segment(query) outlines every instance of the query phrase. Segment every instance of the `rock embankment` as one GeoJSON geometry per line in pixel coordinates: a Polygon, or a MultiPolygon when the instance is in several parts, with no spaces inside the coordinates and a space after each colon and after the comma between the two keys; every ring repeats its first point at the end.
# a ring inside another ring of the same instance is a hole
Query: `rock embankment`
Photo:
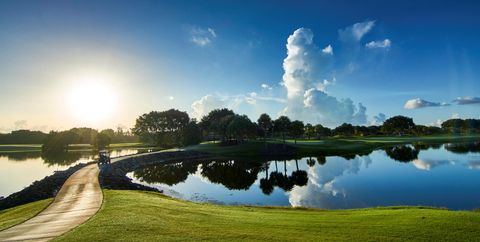
{"type": "Polygon", "coordinates": [[[5,198],[0,200],[0,210],[1,210],[25,204],[32,202],[54,197],[55,197],[62,186],[69,177],[74,173],[89,164],[79,164],[69,168],[67,170],[54,172],[55,174],[48,176],[41,180],[33,182],[31,185],[18,192],[12,194],[5,198]]]}

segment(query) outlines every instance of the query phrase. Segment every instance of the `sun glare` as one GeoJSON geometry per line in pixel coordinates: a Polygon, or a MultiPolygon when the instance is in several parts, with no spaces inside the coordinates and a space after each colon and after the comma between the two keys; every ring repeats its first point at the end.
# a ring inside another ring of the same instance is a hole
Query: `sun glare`
{"type": "Polygon", "coordinates": [[[94,122],[103,120],[110,117],[116,109],[117,103],[117,98],[113,89],[109,81],[104,78],[98,77],[84,77],[78,79],[71,88],[67,98],[68,100],[68,108],[73,115],[80,121],[87,122],[94,122]]]}

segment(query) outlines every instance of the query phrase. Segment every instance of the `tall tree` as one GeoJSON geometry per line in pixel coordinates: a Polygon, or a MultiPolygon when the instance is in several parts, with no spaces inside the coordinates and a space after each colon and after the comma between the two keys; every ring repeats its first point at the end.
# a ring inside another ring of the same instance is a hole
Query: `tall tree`
{"type": "Polygon", "coordinates": [[[264,134],[264,139],[270,133],[271,133],[273,126],[273,122],[271,118],[268,114],[264,113],[262,114],[261,114],[257,121],[257,122],[259,126],[262,130],[264,134]]]}
{"type": "Polygon", "coordinates": [[[285,135],[290,129],[291,122],[289,118],[286,116],[280,116],[279,118],[274,121],[274,130],[282,136],[283,142],[285,145],[285,135]]]}
{"type": "MultiPolygon", "coordinates": [[[[224,120],[227,116],[231,116],[235,114],[233,111],[225,108],[223,109],[217,109],[213,110],[207,115],[203,117],[202,118],[199,124],[199,125],[204,132],[206,136],[213,136],[214,139],[219,137],[220,135],[220,138],[225,139],[224,135],[220,134],[222,133],[222,120],[224,120]]],[[[226,127],[225,124],[223,128],[224,128],[225,131],[226,127]]],[[[225,123],[224,121],[223,124],[225,123]]]]}
{"type": "Polygon", "coordinates": [[[315,129],[312,124],[308,123],[305,125],[304,132],[305,130],[305,135],[306,135],[308,139],[310,139],[315,136],[315,129]]]}
{"type": "Polygon", "coordinates": [[[333,132],[336,134],[334,135],[347,136],[352,136],[354,134],[355,130],[355,129],[351,124],[343,123],[343,124],[334,129],[333,132]]]}
{"type": "Polygon", "coordinates": [[[143,141],[154,143],[157,145],[168,146],[180,145],[182,142],[183,129],[186,127],[190,120],[188,114],[184,112],[173,109],[169,110],[160,112],[154,111],[144,114],[137,118],[135,126],[132,130],[134,134],[140,136],[143,141]]]}
{"type": "Polygon", "coordinates": [[[382,127],[382,131],[388,134],[401,135],[412,132],[415,126],[415,125],[412,118],[407,117],[403,116],[395,116],[388,119],[383,123],[382,127]]]}
{"type": "Polygon", "coordinates": [[[317,138],[323,137],[330,136],[332,132],[331,131],[329,128],[325,127],[320,124],[318,124],[314,126],[315,132],[315,136],[316,134],[317,138]]]}
{"type": "Polygon", "coordinates": [[[297,141],[297,138],[302,136],[304,133],[304,124],[302,121],[296,120],[292,122],[290,126],[290,134],[294,137],[295,143],[296,145],[297,141]]]}
{"type": "Polygon", "coordinates": [[[202,132],[199,126],[194,119],[188,123],[183,132],[183,139],[182,144],[185,146],[198,144],[201,142],[202,138],[202,132]]]}
{"type": "Polygon", "coordinates": [[[230,136],[235,138],[238,142],[238,140],[243,140],[243,138],[247,138],[255,136],[256,132],[256,127],[246,115],[235,115],[231,120],[228,125],[227,128],[227,132],[230,136]]]}

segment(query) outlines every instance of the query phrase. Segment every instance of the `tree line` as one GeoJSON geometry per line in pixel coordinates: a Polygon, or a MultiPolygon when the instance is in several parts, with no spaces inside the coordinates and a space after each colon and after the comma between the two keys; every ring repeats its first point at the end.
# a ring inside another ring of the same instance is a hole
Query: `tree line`
{"type": "Polygon", "coordinates": [[[58,131],[51,131],[43,140],[42,150],[44,153],[64,151],[67,151],[70,144],[89,144],[93,147],[97,149],[102,149],[109,145],[113,142],[117,143],[130,142],[138,142],[138,138],[128,132],[123,131],[122,129],[118,129],[115,131],[112,129],[106,129],[99,131],[95,129],[83,127],[81,128],[73,128],[69,130],[57,132],[58,131]]]}
{"type": "Polygon", "coordinates": [[[440,127],[420,125],[416,125],[411,118],[403,116],[395,116],[388,119],[381,125],[357,126],[346,123],[332,129],[319,124],[305,123],[299,120],[292,120],[286,116],[281,116],[274,120],[267,114],[261,114],[256,121],[252,121],[248,116],[236,114],[231,110],[225,108],[212,110],[198,121],[189,117],[188,113],[174,109],[163,111],[153,111],[142,115],[137,118],[134,126],[131,131],[107,129],[99,131],[91,128],[75,128],[64,131],[52,131],[48,134],[40,131],[20,130],[5,134],[0,134],[0,144],[26,144],[39,143],[44,144],[46,150],[66,150],[69,144],[90,144],[97,148],[102,148],[112,143],[136,142],[140,141],[163,147],[187,146],[200,143],[202,141],[220,141],[224,144],[236,144],[244,142],[249,139],[280,139],[284,141],[288,139],[319,139],[327,137],[342,136],[390,136],[456,134],[480,134],[480,119],[451,119],[442,123],[440,127]]]}
{"type": "Polygon", "coordinates": [[[320,124],[306,124],[299,120],[291,120],[288,116],[283,116],[273,119],[266,113],[260,115],[256,121],[252,121],[248,116],[236,114],[231,110],[224,108],[212,110],[198,121],[192,118],[185,112],[174,109],[163,111],[154,111],[144,114],[137,118],[135,126],[132,130],[134,134],[139,136],[142,141],[164,147],[183,146],[197,144],[203,141],[219,141],[223,144],[238,144],[250,139],[266,139],[270,138],[284,140],[291,139],[295,140],[300,139],[318,139],[337,136],[411,136],[445,134],[461,134],[480,133],[480,120],[470,119],[465,120],[459,119],[446,120],[440,127],[420,125],[416,125],[411,118],[403,116],[395,116],[388,119],[381,125],[359,126],[345,123],[335,128],[331,129],[320,124]]]}

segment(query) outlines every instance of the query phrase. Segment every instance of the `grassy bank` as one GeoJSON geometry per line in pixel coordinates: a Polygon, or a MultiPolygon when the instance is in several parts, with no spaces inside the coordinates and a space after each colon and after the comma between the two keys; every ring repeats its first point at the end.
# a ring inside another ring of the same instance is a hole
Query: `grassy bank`
{"type": "MultiPolygon", "coordinates": [[[[293,140],[288,140],[285,142],[289,145],[297,148],[297,155],[301,156],[316,155],[332,156],[335,155],[347,155],[368,153],[376,149],[397,144],[405,144],[415,142],[433,143],[456,142],[479,141],[480,135],[462,136],[442,135],[440,136],[426,136],[404,137],[357,137],[335,138],[327,138],[320,140],[297,140],[297,143],[293,140]]],[[[192,150],[205,152],[220,156],[234,157],[245,156],[254,156],[260,153],[265,142],[257,140],[238,145],[226,146],[222,146],[218,143],[208,142],[193,146],[187,147],[187,150],[192,150]]],[[[269,143],[281,143],[284,141],[278,140],[268,140],[269,143]]]]}
{"type": "Polygon", "coordinates": [[[279,208],[265,207],[227,206],[195,203],[169,198],[157,193],[130,191],[104,190],[105,198],[102,209],[91,220],[61,237],[56,241],[112,241],[116,240],[133,241],[174,240],[179,241],[200,240],[230,241],[235,240],[288,241],[341,241],[418,240],[443,241],[463,241],[476,240],[480,235],[480,212],[454,211],[416,207],[394,207],[348,210],[328,210],[279,208]]]}
{"type": "Polygon", "coordinates": [[[0,231],[13,226],[21,223],[36,215],[49,205],[53,199],[47,199],[27,204],[12,208],[0,211],[0,231]]]}

